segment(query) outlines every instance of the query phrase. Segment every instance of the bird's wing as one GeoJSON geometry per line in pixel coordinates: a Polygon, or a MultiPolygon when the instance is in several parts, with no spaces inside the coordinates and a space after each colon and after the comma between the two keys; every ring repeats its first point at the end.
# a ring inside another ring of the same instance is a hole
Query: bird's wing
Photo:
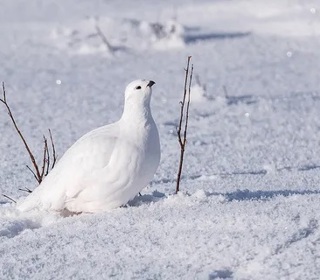
{"type": "Polygon", "coordinates": [[[58,163],[59,165],[63,165],[64,168],[68,168],[70,166],[72,169],[79,168],[84,171],[89,171],[93,170],[97,168],[101,168],[107,165],[109,161],[116,142],[118,138],[118,133],[119,131],[117,123],[101,127],[94,130],[86,134],[73,144],[65,153],[61,159],[58,163]]]}
{"type": "Polygon", "coordinates": [[[66,152],[59,163],[60,172],[59,176],[71,178],[66,180],[73,182],[66,185],[66,190],[71,197],[76,193],[79,192],[79,183],[84,181],[85,178],[90,176],[96,170],[106,167],[108,164],[116,142],[118,138],[118,128],[117,123],[93,130],[82,137],[72,146],[66,152]]]}
{"type": "Polygon", "coordinates": [[[66,200],[75,196],[87,186],[84,183],[89,176],[97,170],[101,169],[108,165],[112,153],[118,137],[119,129],[118,122],[110,125],[98,128],[86,134],[73,144],[65,153],[54,168],[43,181],[19,206],[21,210],[28,210],[39,207],[42,208],[59,210],[65,207],[66,200]]]}
{"type": "Polygon", "coordinates": [[[133,189],[133,192],[128,192],[127,186],[131,184],[133,179],[129,172],[137,168],[136,164],[140,155],[135,146],[126,141],[120,141],[121,149],[116,149],[113,155],[113,158],[106,167],[96,169],[80,182],[77,187],[73,189],[73,193],[67,192],[66,208],[73,212],[78,212],[82,211],[89,212],[96,212],[114,208],[123,205],[123,201],[127,201],[135,196],[137,194],[133,189]]]}

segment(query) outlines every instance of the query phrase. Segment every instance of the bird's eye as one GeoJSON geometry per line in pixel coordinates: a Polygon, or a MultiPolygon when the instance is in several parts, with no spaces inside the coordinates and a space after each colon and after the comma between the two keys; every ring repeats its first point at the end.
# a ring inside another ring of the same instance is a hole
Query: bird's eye
{"type": "Polygon", "coordinates": [[[137,86],[138,87],[134,88],[138,90],[141,89],[141,86],[137,86]]]}

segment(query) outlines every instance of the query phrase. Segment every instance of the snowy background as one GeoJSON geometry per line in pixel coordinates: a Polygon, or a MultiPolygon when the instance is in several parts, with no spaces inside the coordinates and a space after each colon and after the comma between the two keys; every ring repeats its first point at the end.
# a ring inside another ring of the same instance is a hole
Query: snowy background
{"type": "MultiPolygon", "coordinates": [[[[124,87],[132,80],[142,78],[156,80],[151,108],[159,129],[162,149],[162,160],[153,182],[129,206],[104,213],[92,215],[86,214],[65,218],[49,213],[18,214],[7,199],[0,197],[0,279],[281,279],[318,279],[320,272],[320,6],[319,0],[238,0],[114,1],[0,0],[0,80],[6,83],[7,99],[26,138],[40,159],[42,151],[42,135],[51,127],[59,156],[83,134],[97,127],[117,120],[122,112],[124,87]],[[184,69],[187,55],[191,55],[195,67],[187,151],[180,194],[174,195],[179,148],[175,132],[179,114],[179,102],[183,89],[184,69]],[[104,43],[98,29],[107,37],[109,47],[104,43]]],[[[30,161],[7,115],[4,107],[0,105],[0,192],[17,199],[25,195],[19,188],[36,188],[36,182],[25,166],[30,161]]]]}

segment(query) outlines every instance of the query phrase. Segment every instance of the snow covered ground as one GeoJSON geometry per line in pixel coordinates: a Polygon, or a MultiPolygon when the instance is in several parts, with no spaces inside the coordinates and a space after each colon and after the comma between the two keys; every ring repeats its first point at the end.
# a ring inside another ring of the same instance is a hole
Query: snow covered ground
{"type": "MultiPolygon", "coordinates": [[[[320,38],[320,4],[318,0],[246,0],[106,1],[0,0],[0,80],[5,81],[8,101],[26,138],[39,158],[42,152],[41,136],[49,127],[53,132],[59,156],[78,138],[91,129],[118,119],[122,111],[124,87],[133,79],[143,78],[156,80],[152,103],[153,113],[159,128],[162,150],[162,160],[153,182],[144,192],[127,206],[105,213],[92,215],[86,214],[65,218],[53,213],[18,213],[4,196],[0,198],[0,279],[281,279],[318,279],[320,274],[320,38]],[[184,69],[187,55],[192,55],[195,71],[188,140],[181,193],[173,196],[178,160],[178,145],[175,130],[179,115],[179,102],[183,88],[184,69]],[[109,48],[97,33],[100,28],[109,43],[109,48]]],[[[35,180],[25,167],[29,159],[2,105],[0,109],[0,192],[15,198],[26,195],[19,188],[36,188],[35,180]]]]}

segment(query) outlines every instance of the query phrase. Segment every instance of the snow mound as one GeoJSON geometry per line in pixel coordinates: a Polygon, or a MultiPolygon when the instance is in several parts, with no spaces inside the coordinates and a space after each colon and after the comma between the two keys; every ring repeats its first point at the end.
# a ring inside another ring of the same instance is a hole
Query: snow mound
{"type": "Polygon", "coordinates": [[[100,19],[96,17],[89,17],[85,19],[74,23],[68,26],[59,26],[52,29],[50,35],[50,39],[56,47],[67,51],[72,54],[84,55],[101,53],[109,56],[118,51],[131,49],[140,51],[150,49],[163,50],[181,48],[185,47],[184,36],[184,27],[175,21],[171,20],[163,23],[142,21],[130,19],[124,19],[118,20],[105,17],[100,19]]]}
{"type": "Polygon", "coordinates": [[[51,213],[35,211],[27,213],[23,213],[18,210],[11,204],[5,204],[0,206],[0,240],[7,238],[13,238],[19,235],[25,231],[37,229],[42,227],[56,222],[63,217],[55,213],[51,213]]]}

